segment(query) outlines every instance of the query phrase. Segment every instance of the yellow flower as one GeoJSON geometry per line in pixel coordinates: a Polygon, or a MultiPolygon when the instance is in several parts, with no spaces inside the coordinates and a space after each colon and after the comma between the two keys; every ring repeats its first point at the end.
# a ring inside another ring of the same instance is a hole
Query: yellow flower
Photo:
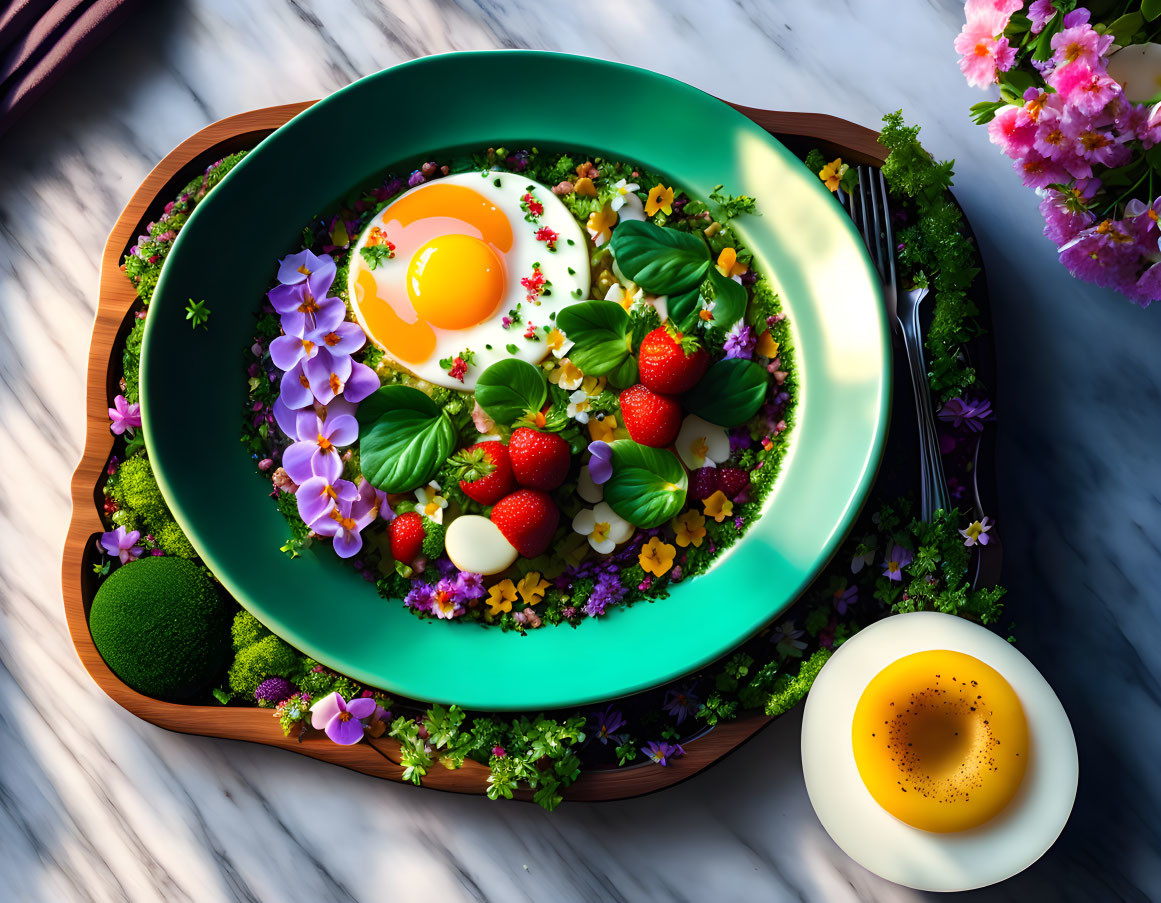
{"type": "Polygon", "coordinates": [[[601,246],[611,238],[611,231],[618,219],[618,215],[608,203],[602,209],[591,214],[586,224],[587,231],[597,246],[601,246]]]}
{"type": "Polygon", "coordinates": [[[659,210],[668,216],[672,214],[672,204],[674,197],[674,189],[663,185],[659,183],[650,190],[644,209],[647,216],[654,216],[659,210]]]}
{"type": "Polygon", "coordinates": [[[841,158],[836,158],[835,160],[827,164],[818,173],[820,179],[825,183],[827,188],[833,192],[839,188],[842,177],[850,167],[842,163],[841,158]]]}
{"type": "Polygon", "coordinates": [[[553,328],[546,337],[546,346],[549,350],[554,351],[561,350],[566,340],[564,335],[558,328],[553,328]]]}
{"type": "Polygon", "coordinates": [[[600,394],[604,389],[608,381],[605,376],[598,377],[590,376],[585,376],[580,387],[590,397],[594,397],[600,394]]]}
{"type": "Polygon", "coordinates": [[[706,516],[711,517],[717,522],[720,523],[733,514],[733,503],[721,490],[717,490],[710,496],[703,501],[706,516]]]}
{"type": "Polygon", "coordinates": [[[443,524],[443,512],[448,504],[447,499],[440,494],[441,490],[440,484],[432,480],[427,486],[421,487],[414,492],[420,512],[437,523],[443,524]]]}
{"type": "Polygon", "coordinates": [[[496,616],[503,612],[510,612],[512,608],[512,603],[516,600],[517,594],[516,588],[511,579],[504,579],[490,588],[487,602],[490,608],[489,615],[496,616]]]}
{"type": "Polygon", "coordinates": [[[773,340],[771,331],[768,329],[759,336],[755,349],[756,353],[761,356],[772,359],[777,357],[779,349],[779,343],[773,340]]]}
{"type": "Polygon", "coordinates": [[[699,548],[707,532],[705,528],[705,518],[699,513],[694,510],[690,510],[673,519],[673,527],[676,533],[676,543],[683,548],[692,545],[699,548]]]}
{"type": "Polygon", "coordinates": [[[567,391],[572,391],[581,386],[584,379],[584,373],[570,360],[566,358],[561,360],[559,366],[551,370],[548,375],[549,381],[567,391]]]}
{"type": "Polygon", "coordinates": [[[516,587],[522,601],[527,606],[533,606],[543,598],[545,592],[551,584],[541,578],[541,572],[533,571],[526,574],[516,587]]]}
{"type": "Polygon", "coordinates": [[[579,196],[597,197],[598,192],[591,178],[583,177],[577,180],[574,184],[574,192],[579,196]]]}
{"type": "Polygon", "coordinates": [[[666,575],[672,568],[676,554],[676,548],[657,537],[653,537],[643,547],[639,555],[639,564],[643,570],[658,577],[666,575]]]}
{"type": "Polygon", "coordinates": [[[731,247],[726,247],[721,252],[718,258],[717,263],[718,270],[725,276],[730,277],[743,274],[748,271],[748,267],[737,261],[737,254],[735,249],[731,247]]]}
{"type": "Polygon", "coordinates": [[[587,423],[591,441],[595,441],[612,442],[615,437],[615,432],[617,428],[617,422],[615,416],[606,414],[603,418],[591,417],[587,423]]]}

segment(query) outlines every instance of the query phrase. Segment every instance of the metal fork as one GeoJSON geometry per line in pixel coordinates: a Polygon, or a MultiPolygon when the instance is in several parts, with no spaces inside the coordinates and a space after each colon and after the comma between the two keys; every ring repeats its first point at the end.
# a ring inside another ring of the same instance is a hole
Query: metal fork
{"type": "Polygon", "coordinates": [[[843,201],[864,241],[881,278],[892,328],[901,336],[906,354],[915,402],[919,433],[921,517],[930,523],[938,510],[951,508],[941,459],[923,352],[923,340],[919,316],[921,303],[928,293],[927,287],[902,290],[897,281],[896,253],[886,183],[880,170],[860,165],[858,185],[843,201]]]}

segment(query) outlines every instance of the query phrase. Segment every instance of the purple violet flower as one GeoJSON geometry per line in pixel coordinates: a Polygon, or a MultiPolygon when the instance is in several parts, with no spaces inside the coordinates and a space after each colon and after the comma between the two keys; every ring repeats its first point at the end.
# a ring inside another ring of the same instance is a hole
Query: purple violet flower
{"type": "Polygon", "coordinates": [[[902,569],[913,561],[913,554],[903,546],[895,544],[886,556],[885,565],[882,575],[895,582],[902,582],[902,569]]]}
{"type": "Polygon", "coordinates": [[[365,499],[361,496],[352,501],[338,499],[328,513],[309,525],[313,531],[321,536],[333,538],[334,551],[339,558],[351,558],[361,550],[363,543],[360,531],[375,519],[377,512],[377,504],[368,505],[365,499]]]}
{"type": "Polygon", "coordinates": [[[421,612],[430,612],[434,596],[434,591],[430,584],[421,581],[413,582],[411,589],[404,598],[404,605],[421,612]]]}
{"type": "Polygon", "coordinates": [[[650,741],[646,746],[641,748],[642,753],[656,764],[663,767],[668,766],[670,759],[677,758],[685,755],[684,749],[679,745],[670,743],[666,741],[650,741]]]}
{"type": "Polygon", "coordinates": [[[338,501],[354,502],[360,495],[359,489],[350,481],[339,479],[332,482],[322,476],[312,476],[300,484],[295,494],[299,513],[304,522],[311,524],[328,515],[334,508],[338,501]]]}
{"type": "Polygon", "coordinates": [[[680,726],[686,718],[694,715],[700,707],[700,701],[692,692],[692,685],[688,684],[679,689],[675,688],[668,690],[662,704],[662,709],[674,718],[676,724],[680,726]]]}
{"type": "Polygon", "coordinates": [[[313,476],[322,476],[332,483],[338,479],[342,471],[342,463],[337,448],[352,445],[358,439],[358,424],[354,417],[349,415],[328,416],[325,421],[315,416],[314,429],[308,429],[309,418],[302,416],[297,417],[297,436],[299,440],[287,448],[283,456],[283,467],[292,481],[300,485],[313,476]]]}
{"type": "Polygon", "coordinates": [[[414,170],[408,179],[408,186],[413,188],[425,182],[425,178],[420,170],[414,170]]]}
{"type": "Polygon", "coordinates": [[[964,426],[974,432],[982,431],[984,421],[992,419],[993,415],[990,403],[987,399],[969,400],[962,398],[953,398],[944,403],[937,415],[939,419],[952,423],[957,428],[964,426]]]}
{"type": "Polygon", "coordinates": [[[460,572],[456,579],[459,595],[464,600],[473,600],[483,597],[486,593],[481,574],[469,572],[460,572]]]}
{"type": "Polygon", "coordinates": [[[596,578],[594,588],[585,605],[586,614],[592,617],[604,615],[609,606],[618,604],[626,593],[626,589],[621,583],[615,572],[608,571],[600,573],[596,578]]]}
{"type": "Polygon", "coordinates": [[[139,531],[134,530],[127,532],[125,526],[118,526],[115,530],[103,533],[98,542],[99,548],[111,557],[117,557],[122,565],[140,557],[143,550],[141,546],[137,545],[141,535],[139,531]]]}
{"type": "Polygon", "coordinates": [[[606,745],[616,731],[625,726],[626,722],[621,712],[613,708],[611,704],[602,712],[594,713],[595,737],[602,745],[606,745]]]}
{"type": "Polygon", "coordinates": [[[594,484],[600,485],[608,481],[612,475],[612,449],[608,443],[601,441],[592,441],[587,448],[591,455],[589,463],[589,472],[594,484]]]}
{"type": "Polygon", "coordinates": [[[326,735],[334,742],[341,745],[352,745],[363,739],[364,729],[361,719],[372,717],[376,710],[376,704],[373,699],[363,698],[352,699],[349,703],[337,692],[333,692],[310,707],[312,727],[325,731],[326,735]]]}
{"type": "Polygon", "coordinates": [[[108,409],[111,422],[110,430],[116,435],[121,435],[128,430],[132,434],[133,429],[140,428],[142,424],[139,403],[130,404],[124,396],[118,394],[114,400],[114,407],[108,409]]]}
{"type": "Polygon", "coordinates": [[[751,359],[753,354],[757,339],[755,332],[750,326],[739,320],[729,330],[723,345],[726,359],[751,359]]]}

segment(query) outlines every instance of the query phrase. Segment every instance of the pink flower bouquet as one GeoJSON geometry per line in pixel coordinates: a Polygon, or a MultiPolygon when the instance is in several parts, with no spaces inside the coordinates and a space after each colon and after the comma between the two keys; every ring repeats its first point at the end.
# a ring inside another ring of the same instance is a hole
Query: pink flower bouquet
{"type": "Polygon", "coordinates": [[[1001,99],[974,105],[973,120],[988,126],[989,136],[1013,162],[1025,185],[1039,192],[1046,234],[1057,245],[1061,261],[1075,277],[1119,291],[1143,307],[1161,297],[1161,148],[1161,44],[1153,43],[1161,34],[1161,4],[1131,3],[1100,21],[1073,0],[967,0],[965,25],[954,43],[967,82],[982,89],[997,84],[1001,99]]]}

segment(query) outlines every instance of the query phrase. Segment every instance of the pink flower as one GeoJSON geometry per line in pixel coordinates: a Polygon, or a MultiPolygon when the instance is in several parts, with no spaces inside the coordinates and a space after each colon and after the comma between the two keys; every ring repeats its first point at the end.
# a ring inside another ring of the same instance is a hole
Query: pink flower
{"type": "Polygon", "coordinates": [[[1047,76],[1047,81],[1061,96],[1066,105],[1074,106],[1079,113],[1089,116],[1094,116],[1101,112],[1110,101],[1120,93],[1120,86],[1101,68],[1094,69],[1082,61],[1078,61],[1057,68],[1047,76]]]}
{"type": "Polygon", "coordinates": [[[967,22],[987,26],[989,35],[997,35],[1006,28],[1012,14],[1022,8],[1024,0],[966,0],[965,11],[967,22]]]}
{"type": "Polygon", "coordinates": [[[1155,105],[1150,109],[1148,114],[1138,126],[1137,133],[1145,148],[1147,149],[1161,142],[1161,103],[1155,105]]]}
{"type": "Polygon", "coordinates": [[[1003,108],[988,125],[989,136],[992,142],[1000,147],[1003,152],[1012,159],[1020,159],[1032,148],[1036,130],[1021,107],[1010,105],[1003,108]]]}
{"type": "Polygon", "coordinates": [[[111,422],[110,430],[116,435],[121,435],[129,430],[131,434],[133,430],[142,426],[139,402],[130,404],[124,396],[118,394],[114,400],[114,407],[108,409],[111,422]]]}
{"type": "Polygon", "coordinates": [[[1044,234],[1060,247],[1074,239],[1081,231],[1090,227],[1096,217],[1088,210],[1087,202],[1095,195],[1100,186],[1100,180],[1091,179],[1082,188],[1080,184],[1064,191],[1050,189],[1040,204],[1040,211],[1045,220],[1044,234]]]}
{"type": "Polygon", "coordinates": [[[1113,35],[1098,35],[1092,27],[1086,23],[1068,28],[1051,37],[1051,46],[1054,52],[1054,58],[1058,68],[1079,61],[1095,69],[1103,68],[1102,61],[1113,41],[1113,35]]]}
{"type": "Polygon", "coordinates": [[[1005,71],[1011,67],[1015,59],[1015,49],[1009,46],[1007,38],[996,39],[990,24],[986,20],[973,22],[970,18],[954,41],[955,50],[962,55],[958,65],[969,83],[976,87],[986,87],[995,82],[998,71],[1005,71]]]}
{"type": "MultiPolygon", "coordinates": [[[[1112,168],[1126,163],[1131,154],[1124,144],[1117,141],[1111,132],[1096,127],[1093,121],[1084,121],[1077,119],[1070,119],[1063,123],[1065,132],[1071,140],[1073,150],[1077,156],[1091,164],[1093,163],[1112,168]]],[[[1074,173],[1077,177],[1087,177],[1088,173],[1081,175],[1074,173]]]]}
{"type": "Polygon", "coordinates": [[[1033,149],[1024,159],[1015,161],[1014,167],[1021,176],[1024,185],[1033,188],[1046,188],[1052,184],[1068,182],[1070,178],[1069,174],[1063,166],[1042,156],[1033,149]]]}
{"type": "Polygon", "coordinates": [[[127,532],[125,526],[119,526],[114,530],[102,534],[98,542],[100,549],[112,557],[117,557],[122,565],[140,557],[143,550],[137,543],[140,538],[140,532],[135,530],[127,532]]]}
{"type": "Polygon", "coordinates": [[[1031,32],[1038,35],[1044,28],[1048,22],[1056,13],[1056,9],[1051,0],[1034,0],[1029,7],[1027,14],[1031,22],[1031,32]]]}

